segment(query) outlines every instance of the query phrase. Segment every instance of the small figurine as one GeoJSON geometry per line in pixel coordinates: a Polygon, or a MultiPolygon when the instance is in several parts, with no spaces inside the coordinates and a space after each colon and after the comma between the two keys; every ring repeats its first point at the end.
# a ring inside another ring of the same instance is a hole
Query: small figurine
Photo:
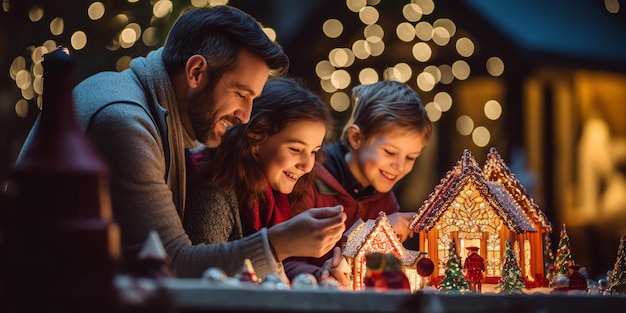
{"type": "Polygon", "coordinates": [[[410,290],[410,283],[402,268],[402,261],[393,254],[389,253],[385,254],[377,252],[366,254],[366,272],[364,276],[363,282],[366,288],[374,288],[378,290],[398,289],[405,290],[410,290]]]}
{"type": "Polygon", "coordinates": [[[171,277],[173,276],[169,270],[167,265],[168,261],[168,257],[162,242],[157,232],[152,229],[138,256],[139,266],[138,264],[137,276],[142,277],[155,279],[165,277],[171,277]]]}
{"type": "Polygon", "coordinates": [[[587,291],[587,281],[586,277],[582,275],[579,271],[582,266],[578,264],[573,262],[568,265],[569,277],[569,290],[580,290],[587,291]]]}
{"type": "Polygon", "coordinates": [[[245,258],[244,261],[241,272],[237,274],[235,278],[241,282],[242,283],[247,283],[255,285],[259,283],[259,280],[254,269],[250,260],[250,259],[245,258]]]}
{"type": "Polygon", "coordinates": [[[469,250],[468,255],[465,260],[463,268],[467,271],[466,278],[470,284],[470,290],[474,292],[481,292],[482,286],[483,272],[485,271],[485,267],[484,258],[478,254],[479,247],[474,246],[470,246],[465,249],[469,250]]]}

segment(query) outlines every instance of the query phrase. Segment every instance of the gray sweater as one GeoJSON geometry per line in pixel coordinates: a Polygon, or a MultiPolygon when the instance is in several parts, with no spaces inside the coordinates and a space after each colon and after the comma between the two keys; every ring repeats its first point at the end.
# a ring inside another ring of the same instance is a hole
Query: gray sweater
{"type": "MultiPolygon", "coordinates": [[[[122,257],[127,260],[136,257],[151,230],[157,231],[169,256],[171,269],[177,277],[199,277],[208,267],[221,267],[231,274],[242,267],[245,258],[250,258],[259,277],[280,271],[281,265],[274,261],[265,229],[251,236],[228,242],[193,245],[183,228],[184,206],[186,195],[184,149],[192,147],[196,142],[187,136],[180,121],[171,82],[163,64],[160,49],[150,53],[146,58],[140,57],[133,60],[130,68],[122,72],[102,72],[88,78],[74,88],[74,99],[78,121],[96,150],[109,168],[111,202],[114,220],[119,226],[121,233],[122,257]]],[[[228,205],[217,200],[215,206],[228,205]]],[[[216,221],[214,225],[222,225],[225,221],[216,221]]],[[[25,146],[29,144],[28,137],[25,146]]]]}

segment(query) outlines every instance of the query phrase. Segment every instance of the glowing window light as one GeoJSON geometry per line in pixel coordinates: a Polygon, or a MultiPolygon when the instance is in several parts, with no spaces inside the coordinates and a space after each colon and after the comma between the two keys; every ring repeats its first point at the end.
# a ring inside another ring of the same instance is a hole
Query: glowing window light
{"type": "Polygon", "coordinates": [[[350,98],[346,93],[342,92],[335,92],[330,98],[330,104],[333,109],[338,112],[343,112],[347,110],[350,106],[350,98]]]}
{"type": "Polygon", "coordinates": [[[430,66],[425,67],[423,71],[431,74],[435,80],[435,83],[437,83],[440,81],[441,75],[439,68],[433,65],[428,65],[430,66]]]}
{"type": "Polygon", "coordinates": [[[338,89],[344,89],[348,87],[351,81],[351,78],[348,72],[344,70],[336,70],[331,76],[331,81],[332,85],[338,89]]]}
{"type": "Polygon", "coordinates": [[[452,20],[445,18],[441,18],[437,20],[433,23],[433,27],[442,27],[446,29],[450,37],[454,36],[456,32],[456,26],[452,20]]]}
{"type": "Polygon", "coordinates": [[[80,50],[84,48],[86,46],[87,42],[87,38],[86,34],[82,31],[77,31],[72,34],[72,35],[70,40],[72,48],[75,50],[80,50]]]}
{"type": "Polygon", "coordinates": [[[88,12],[87,10],[88,15],[91,20],[98,20],[104,16],[105,12],[105,7],[103,3],[101,2],[93,2],[88,8],[88,12]]]}
{"type": "Polygon", "coordinates": [[[450,39],[450,35],[448,31],[448,30],[443,27],[434,27],[433,30],[432,40],[439,46],[443,46],[447,45],[450,39]]]}
{"type": "Polygon", "coordinates": [[[405,42],[409,42],[412,41],[415,37],[415,29],[413,25],[407,22],[403,22],[403,23],[398,24],[396,28],[396,34],[399,39],[405,42]]]}
{"type": "Polygon", "coordinates": [[[620,5],[618,0],[605,0],[604,3],[605,7],[607,11],[614,14],[618,13],[620,9],[620,5]]]}
{"type": "Polygon", "coordinates": [[[157,18],[162,18],[170,14],[173,10],[173,5],[171,1],[167,0],[160,0],[154,4],[153,9],[153,15],[157,18]]]}
{"type": "Polygon", "coordinates": [[[361,84],[371,84],[377,82],[379,79],[378,73],[373,69],[371,68],[363,68],[359,73],[358,77],[361,84]]]}
{"type": "Polygon", "coordinates": [[[384,30],[381,25],[376,24],[372,24],[367,26],[364,28],[364,36],[368,42],[377,42],[381,40],[384,36],[384,30]]]}
{"type": "Polygon", "coordinates": [[[330,93],[337,91],[337,88],[332,85],[330,78],[328,79],[321,79],[320,81],[320,85],[325,92],[330,93]]]}
{"type": "Polygon", "coordinates": [[[359,17],[362,22],[367,25],[369,25],[373,24],[377,22],[379,18],[379,14],[378,9],[377,11],[375,7],[367,6],[362,8],[359,12],[359,17]]]}
{"type": "Polygon", "coordinates": [[[453,82],[454,78],[451,65],[444,64],[439,66],[440,74],[441,72],[441,77],[440,82],[444,84],[449,84],[453,82]]]}
{"type": "Polygon", "coordinates": [[[405,4],[402,10],[403,15],[406,20],[412,22],[416,22],[420,20],[423,14],[422,13],[422,8],[416,4],[414,3],[405,4]]]}
{"type": "Polygon", "coordinates": [[[64,29],[64,21],[62,18],[58,17],[52,20],[50,24],[50,28],[51,34],[55,35],[59,35],[63,33],[64,29]]]}
{"type": "Polygon", "coordinates": [[[158,32],[158,28],[154,27],[149,27],[143,32],[142,37],[143,44],[149,47],[157,45],[159,43],[158,32]]]}
{"type": "Polygon", "coordinates": [[[416,33],[417,38],[418,38],[423,41],[428,41],[432,39],[433,32],[433,28],[432,26],[429,22],[423,21],[418,23],[415,27],[416,33]]]}
{"type": "Polygon", "coordinates": [[[452,98],[449,93],[445,92],[438,92],[434,97],[434,102],[438,104],[442,112],[447,112],[452,106],[452,98]]]}
{"type": "Polygon", "coordinates": [[[410,78],[412,75],[412,68],[406,63],[397,63],[393,68],[393,72],[399,82],[407,82],[410,78]]]}
{"type": "Polygon", "coordinates": [[[470,74],[470,68],[467,62],[463,61],[464,60],[460,60],[453,63],[452,68],[453,75],[458,79],[460,80],[464,80],[468,78],[470,74]]]}
{"type": "Polygon", "coordinates": [[[427,116],[431,122],[435,122],[439,120],[442,116],[442,112],[438,105],[439,104],[437,104],[433,102],[430,102],[425,105],[425,110],[427,114],[427,116]]]}
{"type": "Polygon", "coordinates": [[[472,118],[466,115],[462,115],[457,118],[456,123],[456,129],[458,133],[464,136],[470,135],[474,129],[474,122],[472,118]]]}
{"type": "Polygon", "coordinates": [[[425,62],[429,60],[432,54],[432,51],[430,47],[427,43],[423,42],[419,42],[412,46],[412,52],[413,56],[416,60],[421,62],[425,62]]]}
{"type": "Polygon", "coordinates": [[[355,12],[355,13],[358,12],[367,5],[367,0],[346,0],[346,5],[350,11],[355,12]]]}
{"type": "Polygon", "coordinates": [[[474,43],[468,38],[467,37],[463,37],[459,39],[458,39],[456,43],[456,49],[459,54],[460,55],[464,57],[469,57],[474,53],[475,49],[474,43]]]}
{"type": "Polygon", "coordinates": [[[371,48],[369,44],[366,40],[358,40],[354,42],[352,46],[352,50],[355,56],[356,57],[360,59],[364,59],[368,58],[371,54],[371,48]]]}
{"type": "Polygon", "coordinates": [[[17,101],[14,108],[16,113],[19,117],[25,118],[28,114],[28,103],[25,99],[21,99],[17,101]]]}
{"type": "Polygon", "coordinates": [[[321,60],[323,61],[318,62],[315,68],[315,71],[317,75],[320,79],[330,79],[331,74],[335,71],[335,67],[332,65],[330,61],[326,60],[321,60]]]}
{"type": "Polygon", "coordinates": [[[37,7],[32,7],[29,11],[28,16],[29,14],[29,19],[33,22],[35,22],[40,21],[44,14],[44,12],[43,8],[37,7]]]}
{"type": "Polygon", "coordinates": [[[344,28],[342,23],[337,19],[328,19],[323,23],[322,28],[323,32],[327,37],[332,38],[336,38],[340,36],[343,32],[344,28]]]}
{"type": "Polygon", "coordinates": [[[490,140],[490,133],[489,131],[486,127],[482,126],[478,126],[480,127],[476,127],[472,133],[472,139],[475,145],[479,147],[484,147],[489,144],[490,140]]]}
{"type": "Polygon", "coordinates": [[[271,28],[266,27],[262,28],[264,32],[269,39],[273,41],[276,41],[277,37],[277,35],[276,31],[272,28],[271,28]]]}
{"type": "Polygon", "coordinates": [[[385,49],[385,45],[383,41],[381,39],[380,41],[374,42],[368,42],[370,47],[370,54],[373,56],[379,56],[383,53],[385,49]]]}
{"type": "Polygon", "coordinates": [[[500,118],[502,113],[502,107],[498,101],[494,100],[490,100],[485,103],[484,108],[484,112],[485,116],[491,120],[496,120],[500,118]]]}
{"type": "Polygon", "coordinates": [[[421,7],[423,14],[426,15],[431,14],[434,10],[435,5],[433,1],[431,0],[412,0],[411,2],[415,3],[420,7],[421,7]]]}
{"type": "Polygon", "coordinates": [[[497,77],[503,74],[504,70],[504,64],[502,60],[498,57],[492,57],[487,60],[486,64],[486,68],[489,74],[495,77],[497,77]]]}
{"type": "Polygon", "coordinates": [[[417,86],[423,91],[427,92],[433,89],[436,83],[436,81],[432,74],[431,74],[427,72],[421,72],[417,77],[417,86]]]}

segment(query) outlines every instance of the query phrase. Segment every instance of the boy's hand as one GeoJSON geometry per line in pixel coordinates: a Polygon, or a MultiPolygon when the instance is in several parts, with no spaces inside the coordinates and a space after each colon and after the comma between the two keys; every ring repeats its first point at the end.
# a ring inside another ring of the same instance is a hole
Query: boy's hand
{"type": "Polygon", "coordinates": [[[401,242],[403,242],[408,238],[413,236],[413,231],[408,228],[411,219],[415,216],[415,212],[397,212],[389,215],[387,217],[390,223],[401,242]]]}

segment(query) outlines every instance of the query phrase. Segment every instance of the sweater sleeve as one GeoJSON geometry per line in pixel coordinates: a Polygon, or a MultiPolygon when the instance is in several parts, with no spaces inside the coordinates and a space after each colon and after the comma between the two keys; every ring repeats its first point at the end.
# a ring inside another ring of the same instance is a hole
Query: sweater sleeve
{"type": "Polygon", "coordinates": [[[114,217],[120,228],[124,258],[128,261],[137,255],[151,230],[157,230],[170,260],[170,266],[176,277],[200,277],[208,267],[220,267],[229,275],[234,275],[241,270],[245,257],[250,259],[259,278],[270,273],[282,274],[282,264],[275,261],[269,247],[269,241],[265,229],[245,238],[228,242],[193,245],[185,231],[182,221],[172,200],[172,193],[165,179],[166,167],[160,135],[149,116],[137,105],[116,104],[105,108],[92,118],[85,134],[93,141],[96,150],[106,161],[109,168],[111,201],[114,217]]]}

